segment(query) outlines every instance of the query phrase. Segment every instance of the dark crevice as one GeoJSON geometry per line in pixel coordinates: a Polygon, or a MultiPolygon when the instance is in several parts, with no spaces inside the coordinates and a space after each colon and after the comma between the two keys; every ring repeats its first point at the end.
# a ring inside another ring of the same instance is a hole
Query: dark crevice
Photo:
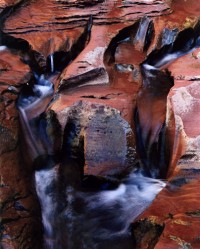
{"type": "Polygon", "coordinates": [[[102,20],[104,19],[100,18],[99,20],[96,18],[95,17],[94,19],[94,24],[97,26],[107,25],[118,24],[120,23],[120,21],[112,20],[109,21],[111,22],[107,21],[109,22],[103,21],[99,21],[102,20]],[[95,19],[98,21],[96,22],[95,23],[95,19]]]}
{"type": "Polygon", "coordinates": [[[64,20],[75,19],[79,19],[83,20],[83,18],[86,18],[87,19],[91,17],[88,15],[72,15],[74,16],[69,16],[55,17],[55,20],[64,20]]]}
{"type": "Polygon", "coordinates": [[[105,100],[110,99],[109,97],[105,96],[101,96],[87,95],[83,95],[85,96],[81,96],[81,98],[88,98],[97,99],[101,99],[105,100]]]}
{"type": "Polygon", "coordinates": [[[59,4],[62,4],[66,6],[67,4],[69,7],[73,7],[71,6],[78,8],[85,8],[94,6],[102,3],[106,1],[104,0],[94,0],[92,1],[88,0],[84,1],[86,0],[81,0],[76,3],[71,3],[68,5],[69,4],[65,2],[67,1],[59,1],[59,4]]]}
{"type": "Polygon", "coordinates": [[[130,4],[130,7],[133,7],[135,5],[143,5],[141,6],[145,5],[144,6],[148,5],[153,6],[151,5],[155,6],[160,4],[161,3],[156,3],[152,4],[150,1],[150,3],[146,2],[141,2],[137,1],[133,2],[124,0],[121,2],[125,2],[125,4],[130,4]]]}
{"type": "Polygon", "coordinates": [[[65,176],[65,181],[68,184],[77,188],[80,188],[81,180],[83,176],[84,168],[85,164],[84,145],[84,137],[81,136],[79,128],[76,126],[72,120],[69,120],[66,125],[65,128],[63,138],[63,143],[61,151],[61,158],[62,166],[61,168],[63,173],[61,174],[65,176]],[[76,144],[76,140],[78,140],[78,144],[76,144]]]}
{"type": "MultiPolygon", "coordinates": [[[[28,26],[29,30],[31,28],[44,28],[44,26],[42,25],[30,25],[28,26]]],[[[6,32],[7,34],[11,34],[10,31],[11,33],[13,29],[11,28],[6,28],[6,32]]],[[[24,27],[15,27],[14,29],[15,31],[18,30],[22,30],[27,28],[24,27]]],[[[15,34],[14,32],[13,34],[15,34]]]]}
{"type": "MultiPolygon", "coordinates": [[[[118,19],[120,21],[122,21],[122,19],[123,18],[127,17],[133,15],[140,15],[144,14],[140,11],[136,12],[132,12],[126,13],[126,14],[122,16],[122,18],[119,18],[115,18],[118,19]]],[[[113,18],[112,17],[112,19],[113,19],[113,18]]]]}
{"type": "Polygon", "coordinates": [[[92,16],[90,16],[89,20],[82,34],[78,39],[72,46],[70,50],[71,51],[65,52],[67,51],[57,51],[55,52],[51,55],[47,57],[47,72],[52,72],[50,73],[57,72],[62,72],[63,69],[72,61],[76,58],[85,47],[88,43],[90,39],[91,30],[92,26],[92,16]],[[51,60],[51,56],[53,56],[53,59],[54,67],[52,71],[51,60]]]}
{"type": "Polygon", "coordinates": [[[96,192],[104,190],[113,190],[117,188],[119,186],[120,182],[119,180],[112,178],[105,177],[99,176],[89,175],[85,175],[82,180],[81,187],[82,185],[83,191],[85,191],[96,192]]]}
{"type": "Polygon", "coordinates": [[[200,79],[200,77],[198,75],[197,78],[193,78],[188,80],[188,79],[186,80],[191,81],[199,81],[200,79]]]}
{"type": "Polygon", "coordinates": [[[16,53],[21,56],[22,60],[24,63],[29,65],[32,70],[38,74],[42,74],[43,72],[42,68],[38,65],[37,60],[38,52],[37,52],[33,50],[32,49],[29,43],[25,40],[21,38],[17,38],[5,33],[2,31],[0,31],[0,45],[5,46],[9,48],[11,52],[16,53]]]}
{"type": "Polygon", "coordinates": [[[125,29],[120,30],[118,34],[112,39],[108,47],[105,52],[104,57],[104,64],[106,65],[110,65],[114,63],[115,61],[115,55],[116,49],[119,44],[120,43],[128,39],[131,39],[132,35],[133,37],[135,33],[136,34],[139,24],[139,22],[137,22],[132,25],[124,28],[125,29]]]}
{"type": "Polygon", "coordinates": [[[49,30],[46,30],[42,29],[44,30],[36,29],[30,29],[32,30],[19,31],[13,32],[11,31],[6,33],[6,34],[11,36],[14,35],[12,36],[16,35],[27,34],[37,32],[42,32],[40,33],[47,32],[53,32],[49,30]]]}
{"type": "Polygon", "coordinates": [[[185,213],[186,215],[194,218],[200,218],[200,210],[191,210],[193,211],[189,211],[185,213]]]}

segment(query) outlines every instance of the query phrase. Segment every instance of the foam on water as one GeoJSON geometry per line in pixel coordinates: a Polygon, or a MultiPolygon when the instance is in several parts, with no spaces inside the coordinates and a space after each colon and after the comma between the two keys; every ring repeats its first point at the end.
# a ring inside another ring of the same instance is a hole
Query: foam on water
{"type": "MultiPolygon", "coordinates": [[[[36,106],[40,103],[43,103],[45,98],[50,97],[52,97],[54,91],[53,88],[53,84],[49,81],[44,78],[44,75],[40,75],[42,76],[36,76],[36,83],[33,85],[32,90],[32,95],[28,96],[20,96],[19,100],[18,101],[18,107],[19,107],[25,110],[28,109],[29,109],[30,113],[32,111],[34,106],[36,106]]],[[[40,107],[40,112],[41,114],[42,110],[40,107]]],[[[47,107],[45,105],[43,109],[47,107]]],[[[30,83],[27,83],[27,87],[29,84],[30,83]]]]}
{"type": "Polygon", "coordinates": [[[65,246],[70,249],[84,248],[83,245],[88,249],[99,248],[99,244],[103,241],[114,239],[123,236],[127,236],[129,233],[129,227],[132,221],[148,207],[155,197],[162,189],[165,185],[165,183],[159,180],[151,179],[135,173],[133,173],[119,185],[118,189],[112,190],[106,190],[95,193],[88,193],[77,191],[71,186],[66,187],[65,194],[63,194],[62,203],[59,203],[59,199],[58,197],[60,194],[56,186],[59,185],[56,169],[52,168],[35,172],[36,190],[41,203],[45,243],[47,249],[54,248],[65,248],[65,246]],[[63,247],[59,247],[60,238],[68,236],[63,247]],[[64,208],[60,208],[63,204],[64,208]]]}
{"type": "MultiPolygon", "coordinates": [[[[155,179],[149,178],[135,172],[131,173],[127,178],[123,179],[117,188],[113,190],[106,190],[88,193],[83,189],[78,191],[69,185],[70,179],[65,178],[65,183],[61,182],[58,167],[52,160],[49,165],[45,165],[42,169],[35,171],[35,181],[36,191],[40,202],[44,229],[45,249],[103,249],[112,248],[112,246],[102,246],[102,243],[109,241],[115,242],[117,238],[129,236],[129,229],[131,222],[139,216],[152,202],[156,196],[165,186],[165,182],[155,179]]],[[[31,119],[38,118],[41,113],[45,111],[53,95],[53,85],[42,75],[35,75],[35,84],[31,87],[32,92],[28,95],[23,95],[19,98],[18,105],[21,119],[22,127],[26,134],[27,142],[34,159],[42,155],[46,152],[49,156],[49,150],[45,148],[39,151],[37,142],[39,139],[35,137],[34,132],[35,127],[31,127],[31,119]]],[[[199,37],[193,37],[189,36],[189,44],[186,40],[179,49],[179,45],[181,38],[170,46],[168,50],[161,50],[156,54],[152,52],[142,65],[146,76],[156,78],[155,69],[157,73],[159,70],[180,57],[190,52],[200,44],[199,37]]],[[[142,35],[149,26],[148,20],[144,19],[144,26],[141,26],[137,34],[140,39],[142,35]]],[[[53,54],[50,54],[50,60],[51,74],[55,69],[53,54]]],[[[92,19],[87,26],[90,32],[92,19]]],[[[7,47],[1,46],[0,51],[4,51],[7,47]]],[[[40,144],[44,144],[40,140],[40,144]]]]}
{"type": "Polygon", "coordinates": [[[59,193],[55,193],[52,191],[48,193],[48,191],[47,187],[49,187],[49,188],[54,185],[57,180],[57,173],[55,168],[51,168],[53,169],[36,171],[35,176],[35,184],[37,193],[41,204],[42,212],[42,219],[45,232],[46,236],[49,237],[53,238],[54,234],[53,233],[53,225],[55,217],[55,212],[57,208],[56,198],[58,197],[54,195],[59,193]]]}
{"type": "Polygon", "coordinates": [[[6,46],[0,46],[0,51],[4,51],[8,49],[7,48],[6,46]]]}

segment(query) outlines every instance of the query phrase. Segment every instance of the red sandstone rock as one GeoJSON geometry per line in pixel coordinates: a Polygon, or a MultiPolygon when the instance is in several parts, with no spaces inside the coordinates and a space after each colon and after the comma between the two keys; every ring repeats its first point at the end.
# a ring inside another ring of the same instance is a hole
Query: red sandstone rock
{"type": "MultiPolygon", "coordinates": [[[[64,70],[60,76],[54,78],[56,89],[59,85],[57,98],[50,107],[56,114],[64,132],[67,123],[67,119],[71,119],[78,128],[78,135],[74,137],[74,145],[73,149],[78,151],[80,138],[83,142],[85,162],[85,173],[98,175],[115,174],[123,173],[133,167],[131,163],[135,161],[135,144],[133,132],[131,128],[135,127],[133,112],[136,106],[136,99],[139,89],[138,104],[141,112],[141,122],[144,127],[148,126],[147,133],[155,132],[152,139],[156,138],[167,114],[167,123],[166,137],[169,147],[170,167],[168,173],[170,183],[158,196],[151,206],[138,219],[140,229],[147,227],[152,231],[152,236],[146,233],[133,235],[144,241],[137,248],[151,248],[152,244],[156,249],[199,248],[199,193],[198,195],[200,158],[199,145],[200,124],[199,115],[200,110],[199,89],[199,49],[179,59],[170,65],[169,69],[174,77],[175,83],[168,96],[167,105],[165,100],[152,97],[148,92],[142,91],[139,64],[145,59],[146,54],[137,50],[132,43],[119,43],[112,56],[112,42],[118,34],[145,14],[154,18],[155,35],[148,53],[159,44],[160,34],[164,27],[182,29],[193,25],[198,17],[198,1],[173,1],[171,7],[173,11],[170,15],[162,16],[170,12],[168,1],[140,1],[110,1],[48,1],[29,1],[20,6],[5,22],[4,32],[27,40],[33,48],[41,54],[38,58],[46,65],[47,57],[55,51],[69,51],[83,34],[90,15],[93,15],[93,24],[89,43],[70,63],[64,70]],[[114,133],[118,133],[116,137],[110,136],[114,133]],[[149,126],[147,119],[152,121],[149,126]]],[[[3,222],[2,243],[3,248],[40,248],[41,242],[39,232],[41,223],[37,219],[38,205],[31,188],[31,172],[25,167],[20,154],[18,114],[15,104],[21,84],[26,83],[31,77],[30,68],[21,61],[19,55],[5,51],[0,51],[0,90],[1,94],[0,111],[1,126],[0,131],[0,161],[0,194],[3,205],[1,209],[3,222]]],[[[20,1],[0,1],[0,10],[13,5],[20,1]]]]}
{"type": "MultiPolygon", "coordinates": [[[[180,248],[199,248],[198,230],[199,224],[198,218],[199,206],[199,196],[198,192],[199,178],[199,170],[200,162],[199,157],[200,153],[199,146],[199,129],[200,125],[199,116],[199,94],[198,96],[199,83],[198,79],[199,71],[198,58],[199,48],[193,52],[180,58],[170,65],[169,69],[174,77],[175,81],[168,98],[168,107],[173,110],[175,117],[175,138],[174,142],[172,163],[169,170],[170,182],[167,188],[160,193],[150,207],[137,219],[142,223],[143,219],[147,219],[154,224],[158,224],[162,226],[163,232],[157,234],[157,242],[154,248],[159,249],[167,248],[171,249],[180,248]]],[[[196,16],[195,8],[188,1],[182,2],[175,1],[171,8],[175,8],[174,14],[170,15],[165,21],[171,25],[176,24],[179,28],[187,25],[191,25],[190,21],[195,20],[196,16]],[[180,17],[179,21],[176,16],[180,17]]],[[[148,246],[152,238],[148,238],[147,244],[148,246]]]]}

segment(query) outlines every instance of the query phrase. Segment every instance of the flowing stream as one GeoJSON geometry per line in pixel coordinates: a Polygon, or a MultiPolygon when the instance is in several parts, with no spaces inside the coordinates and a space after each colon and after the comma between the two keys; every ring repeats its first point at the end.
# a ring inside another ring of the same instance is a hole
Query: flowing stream
{"type": "Polygon", "coordinates": [[[106,241],[111,243],[113,249],[119,239],[129,237],[129,226],[134,219],[147,208],[161,189],[165,186],[164,182],[146,177],[133,173],[114,190],[105,190],[93,193],[79,191],[70,186],[66,186],[65,194],[61,197],[58,191],[59,187],[58,176],[55,168],[47,170],[46,169],[35,172],[36,187],[37,193],[39,197],[42,209],[42,214],[44,229],[45,244],[47,249],[54,248],[58,249],[67,248],[73,249],[80,248],[111,248],[105,245],[106,241]]]}
{"type": "MultiPolygon", "coordinates": [[[[54,159],[53,150],[47,141],[46,135],[39,132],[38,120],[40,116],[46,109],[53,96],[53,84],[43,75],[39,75],[35,74],[34,79],[32,84],[27,84],[24,88],[18,102],[21,123],[25,136],[25,143],[27,145],[33,161],[38,160],[40,165],[35,172],[35,181],[36,191],[40,202],[44,229],[44,243],[46,249],[96,249],[119,248],[131,248],[131,242],[130,225],[132,221],[148,207],[165,185],[164,181],[147,177],[139,172],[135,171],[120,181],[112,188],[106,188],[102,183],[102,187],[96,192],[78,188],[70,183],[70,174],[60,176],[61,167],[58,161],[54,159]],[[126,247],[126,241],[130,242],[126,247]],[[120,242],[124,245],[120,247],[120,242]],[[46,157],[40,158],[41,155],[46,157]]],[[[159,50],[153,51],[141,65],[144,84],[151,85],[152,82],[158,82],[163,75],[167,77],[164,72],[161,73],[160,69],[165,67],[176,59],[190,52],[200,45],[200,39],[196,34],[199,28],[197,25],[196,29],[188,29],[179,34],[173,43],[165,45],[159,50]]],[[[54,66],[53,55],[50,55],[51,72],[54,73],[54,66]]],[[[159,174],[151,174],[156,178],[159,174]]]]}
{"type": "Polygon", "coordinates": [[[114,243],[113,248],[119,239],[124,238],[130,238],[129,227],[132,221],[141,213],[145,210],[165,185],[163,181],[149,178],[142,175],[140,173],[134,172],[127,177],[122,181],[117,183],[113,189],[106,189],[102,183],[102,188],[96,192],[92,192],[78,189],[70,184],[70,175],[66,175],[61,184],[60,171],[60,166],[53,160],[51,147],[46,149],[42,134],[38,135],[36,123],[37,118],[43,113],[53,95],[53,87],[50,81],[46,80],[43,75],[39,76],[35,76],[35,81],[32,86],[27,85],[22,92],[18,102],[18,106],[20,113],[21,124],[26,138],[26,142],[33,161],[43,155],[48,155],[45,160],[38,159],[41,168],[35,170],[35,181],[36,191],[40,201],[42,213],[42,220],[44,228],[44,241],[46,249],[60,249],[67,248],[71,249],[84,248],[90,249],[101,248],[107,248],[104,242],[114,243]]]}
{"type": "Polygon", "coordinates": [[[60,166],[54,159],[51,146],[45,142],[46,136],[38,131],[39,127],[37,121],[46,108],[53,95],[53,85],[43,75],[39,76],[35,75],[34,84],[25,86],[18,101],[18,106],[22,128],[25,135],[25,139],[32,161],[36,160],[40,167],[35,170],[35,181],[36,191],[41,205],[42,215],[42,220],[44,228],[44,245],[46,249],[62,249],[66,248],[71,249],[85,248],[89,249],[102,248],[115,248],[115,246],[120,244],[119,240],[123,239],[127,240],[131,239],[129,228],[132,221],[146,209],[165,185],[163,181],[146,177],[137,172],[133,172],[120,182],[110,189],[109,184],[106,188],[103,183],[98,192],[94,192],[83,189],[78,189],[70,183],[70,174],[66,175],[61,180],[60,173],[60,166]],[[45,158],[40,159],[40,155],[46,155],[45,158]]]}

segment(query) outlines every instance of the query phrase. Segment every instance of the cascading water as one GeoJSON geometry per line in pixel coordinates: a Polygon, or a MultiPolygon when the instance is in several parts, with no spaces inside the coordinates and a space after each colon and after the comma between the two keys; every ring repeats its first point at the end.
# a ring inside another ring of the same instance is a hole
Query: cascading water
{"type": "Polygon", "coordinates": [[[54,61],[53,54],[51,54],[50,57],[51,71],[51,73],[54,73],[54,61]]]}
{"type": "MultiPolygon", "coordinates": [[[[25,141],[28,147],[33,162],[37,160],[38,167],[35,172],[35,181],[36,191],[40,202],[44,229],[44,241],[46,249],[96,249],[119,248],[129,248],[128,246],[118,247],[118,242],[124,238],[130,241],[129,226],[133,220],[146,209],[165,185],[163,181],[146,177],[137,171],[133,172],[127,177],[117,184],[119,186],[111,190],[100,190],[96,193],[77,188],[69,183],[71,181],[70,174],[60,177],[63,165],[54,157],[53,150],[47,140],[47,134],[42,134],[37,130],[38,126],[37,121],[45,110],[53,95],[53,90],[52,83],[43,76],[36,75],[32,84],[26,85],[19,98],[18,105],[21,122],[25,135],[25,141]]],[[[191,31],[184,31],[190,34],[188,40],[186,38],[181,48],[177,48],[181,38],[178,37],[175,42],[164,46],[159,50],[152,52],[142,64],[143,76],[146,81],[148,86],[151,87],[152,82],[157,82],[163,74],[167,79],[168,75],[161,73],[160,69],[181,56],[191,51],[199,46],[199,38],[196,34],[199,27],[191,31]]],[[[148,165],[148,170],[152,172],[146,174],[155,177],[160,176],[148,161],[149,159],[148,154],[144,160],[148,165]]],[[[140,149],[145,151],[145,139],[149,136],[140,135],[141,130],[137,129],[138,137],[142,139],[140,149]]],[[[54,73],[54,66],[53,55],[50,55],[51,73],[54,73]]],[[[140,120],[140,116],[138,116],[138,123],[140,120]]]]}
{"type": "Polygon", "coordinates": [[[38,128],[35,121],[46,108],[52,96],[53,92],[52,84],[42,76],[35,76],[35,81],[33,85],[26,85],[19,98],[18,105],[23,130],[26,134],[26,142],[29,147],[29,152],[32,156],[32,161],[37,161],[37,165],[41,165],[35,170],[35,182],[36,190],[41,206],[44,231],[44,245],[46,249],[61,249],[65,248],[72,249],[85,248],[90,249],[106,248],[105,241],[109,241],[114,249],[116,244],[119,239],[124,238],[130,239],[129,228],[131,222],[135,218],[148,207],[158,193],[166,184],[161,181],[142,176],[140,173],[134,172],[126,178],[113,190],[102,190],[95,193],[84,191],[70,185],[70,174],[66,176],[62,182],[60,176],[61,168],[60,164],[55,162],[50,145],[46,149],[44,140],[46,136],[39,134],[37,130],[38,128]]]}
{"type": "Polygon", "coordinates": [[[44,75],[39,76],[35,75],[32,85],[31,83],[27,83],[24,87],[19,98],[18,102],[18,106],[20,118],[21,125],[23,130],[25,141],[29,149],[32,160],[39,156],[39,155],[43,154],[46,149],[48,150],[48,148],[45,148],[44,149],[37,136],[37,131],[35,131],[35,127],[34,122],[30,123],[30,121],[36,119],[39,115],[45,111],[53,95],[54,90],[53,89],[53,84],[49,81],[44,78],[44,75]]]}
{"type": "Polygon", "coordinates": [[[74,249],[84,248],[91,249],[110,248],[110,243],[114,249],[118,239],[125,238],[129,238],[129,227],[132,221],[141,213],[145,210],[165,185],[164,182],[145,177],[134,172],[114,190],[106,190],[95,193],[88,193],[77,190],[70,186],[66,187],[64,196],[59,200],[60,191],[57,187],[59,184],[55,166],[51,169],[47,169],[36,171],[35,176],[37,193],[41,202],[42,214],[44,229],[45,249],[61,249],[65,248],[74,249]],[[110,242],[109,248],[103,243],[110,242]],[[63,203],[60,202],[62,198],[63,203]]]}

